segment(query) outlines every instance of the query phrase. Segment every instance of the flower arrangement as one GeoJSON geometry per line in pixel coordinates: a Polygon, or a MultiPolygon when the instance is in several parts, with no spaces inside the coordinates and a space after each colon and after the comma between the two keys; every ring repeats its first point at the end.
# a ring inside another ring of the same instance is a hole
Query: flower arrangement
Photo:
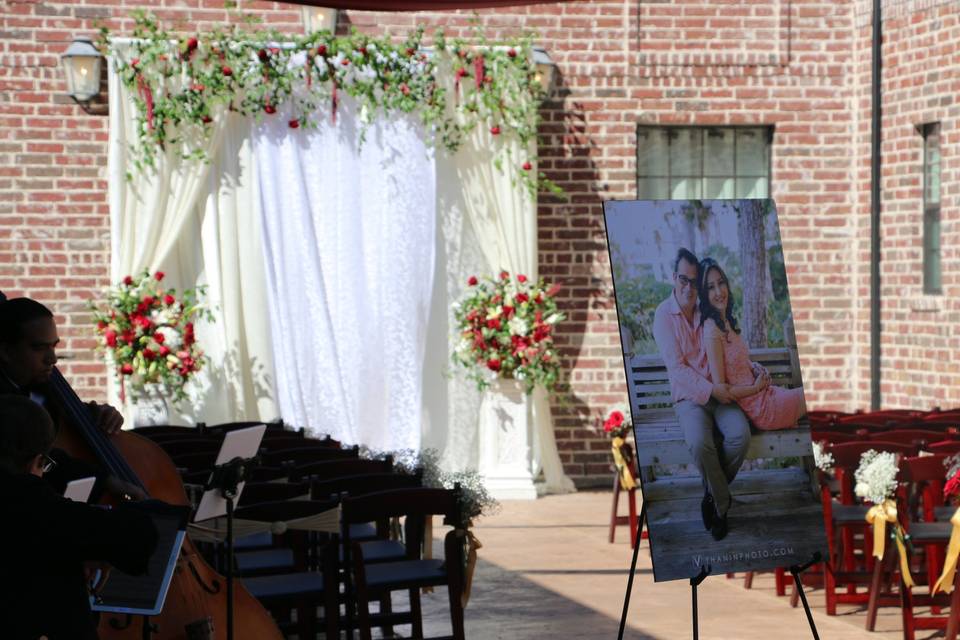
{"type": "Polygon", "coordinates": [[[824,473],[829,474],[833,473],[835,460],[832,453],[826,452],[822,441],[813,441],[813,454],[815,466],[824,473]]]}
{"type": "Polygon", "coordinates": [[[895,454],[891,452],[878,452],[872,449],[862,453],[860,464],[855,473],[855,483],[854,492],[856,496],[878,505],[893,496],[898,484],[896,478],[898,471],[895,454]]]}
{"type": "Polygon", "coordinates": [[[626,438],[630,431],[632,425],[626,421],[624,409],[617,407],[612,410],[603,424],[603,431],[612,438],[626,438]]]}
{"type": "Polygon", "coordinates": [[[123,393],[129,384],[134,395],[140,395],[147,384],[161,384],[178,401],[185,397],[184,385],[206,364],[206,358],[196,342],[193,323],[200,318],[212,320],[212,314],[199,303],[199,297],[205,293],[205,289],[187,290],[178,296],[174,289],[161,287],[164,272],[158,271],[151,275],[145,271],[137,277],[127,276],[118,284],[107,290],[105,303],[90,302],[100,348],[108,352],[120,377],[123,393]]]}
{"type": "MultiPolygon", "coordinates": [[[[172,147],[186,157],[203,158],[203,153],[188,142],[212,135],[216,121],[228,110],[247,116],[270,117],[284,110],[291,129],[316,127],[321,118],[335,118],[343,94],[356,99],[368,119],[378,112],[418,112],[425,125],[436,132],[436,141],[451,152],[457,150],[465,135],[478,126],[488,127],[491,135],[513,137],[519,142],[524,157],[512,158],[500,154],[494,162],[499,170],[505,165],[534,196],[537,190],[563,191],[534,168],[536,157],[529,150],[537,135],[539,104],[543,97],[532,56],[532,37],[528,35],[495,47],[478,32],[474,47],[458,39],[447,39],[440,30],[433,39],[434,55],[428,55],[422,47],[423,29],[417,29],[402,41],[356,33],[339,37],[326,30],[298,36],[269,29],[246,30],[236,25],[193,35],[168,32],[152,14],[134,10],[133,42],[128,56],[112,51],[121,80],[133,94],[139,118],[139,143],[130,159],[137,171],[154,165],[157,151],[172,147]],[[452,77],[452,87],[440,81],[452,77]]],[[[101,51],[110,49],[108,30],[101,30],[101,51]]]]}
{"type": "Polygon", "coordinates": [[[497,378],[514,379],[522,382],[529,394],[537,384],[554,391],[559,383],[560,369],[559,357],[553,341],[554,327],[565,318],[558,308],[555,297],[560,289],[559,285],[548,286],[542,279],[533,284],[523,273],[512,277],[508,272],[502,270],[498,279],[470,277],[465,295],[453,308],[460,339],[452,355],[453,361],[465,368],[481,390],[497,378]]]}
{"type": "Polygon", "coordinates": [[[956,503],[960,502],[960,454],[956,454],[945,459],[944,464],[947,469],[946,477],[947,481],[944,486],[943,492],[945,501],[956,503]]]}

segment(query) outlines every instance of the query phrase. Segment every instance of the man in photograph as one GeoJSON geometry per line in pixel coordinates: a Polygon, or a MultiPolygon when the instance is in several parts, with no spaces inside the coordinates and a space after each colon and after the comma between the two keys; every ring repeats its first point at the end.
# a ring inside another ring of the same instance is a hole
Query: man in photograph
{"type": "Polygon", "coordinates": [[[750,443],[751,434],[748,420],[732,396],[727,384],[715,384],[710,380],[709,367],[702,346],[703,329],[697,303],[698,259],[691,251],[681,247],[674,261],[672,294],[656,308],[653,327],[654,337],[668,373],[672,401],[686,444],[703,480],[705,494],[701,504],[701,513],[705,527],[717,541],[723,539],[728,532],[727,513],[733,501],[729,486],[743,463],[750,443]]]}

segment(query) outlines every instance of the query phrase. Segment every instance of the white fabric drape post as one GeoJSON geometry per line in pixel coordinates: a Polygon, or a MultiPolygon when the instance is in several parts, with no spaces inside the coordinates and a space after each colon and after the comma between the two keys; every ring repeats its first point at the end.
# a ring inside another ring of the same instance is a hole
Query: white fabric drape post
{"type": "MultiPolygon", "coordinates": [[[[172,422],[204,421],[210,423],[234,420],[272,420],[279,416],[272,394],[273,368],[268,330],[263,313],[266,303],[265,277],[257,216],[256,182],[249,139],[250,122],[231,113],[216,117],[213,135],[203,145],[210,162],[185,161],[175,152],[158,153],[156,170],[128,171],[128,147],[136,138],[136,109],[132,96],[117,76],[111,57],[109,72],[110,112],[109,181],[112,239],[111,275],[114,282],[129,274],[162,269],[167,275],[163,283],[181,289],[208,284],[206,300],[216,318],[214,325],[197,324],[197,339],[211,361],[191,385],[190,401],[172,413],[172,422]]],[[[112,402],[117,403],[117,385],[110,392],[112,402]]],[[[130,405],[123,409],[129,420],[130,405]]]]}
{"type": "Polygon", "coordinates": [[[419,449],[421,440],[421,380],[433,270],[435,217],[435,166],[421,130],[412,116],[371,123],[363,144],[359,144],[360,124],[354,103],[345,99],[338,108],[336,124],[324,120],[318,129],[289,134],[286,116],[266,117],[254,135],[262,208],[261,220],[266,253],[270,312],[280,407],[285,419],[348,443],[360,443],[379,450],[419,449]]]}

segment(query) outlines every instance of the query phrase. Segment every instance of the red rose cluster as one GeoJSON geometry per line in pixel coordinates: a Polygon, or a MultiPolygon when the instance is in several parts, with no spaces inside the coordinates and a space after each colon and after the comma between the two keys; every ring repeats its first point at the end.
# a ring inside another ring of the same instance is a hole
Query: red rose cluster
{"type": "Polygon", "coordinates": [[[533,284],[523,273],[513,277],[503,270],[496,279],[470,276],[467,282],[468,287],[461,301],[454,309],[460,333],[460,341],[453,354],[453,360],[468,370],[468,375],[477,381],[481,389],[496,377],[520,380],[530,392],[537,383],[553,391],[559,381],[560,361],[553,341],[554,327],[563,317],[554,298],[560,287],[548,287],[542,280],[533,284]]]}
{"type": "Polygon", "coordinates": [[[608,417],[603,423],[603,428],[605,433],[609,434],[613,437],[625,437],[629,429],[629,425],[625,424],[625,417],[623,412],[619,410],[612,410],[608,417]]]}
{"type": "Polygon", "coordinates": [[[177,398],[184,397],[183,386],[206,362],[203,353],[197,346],[193,320],[201,314],[197,301],[198,291],[186,290],[179,299],[174,289],[162,289],[160,283],[166,275],[158,271],[151,276],[147,271],[138,277],[128,276],[108,291],[106,305],[91,304],[101,346],[110,354],[122,378],[128,379],[135,391],[147,384],[162,384],[177,398]]]}

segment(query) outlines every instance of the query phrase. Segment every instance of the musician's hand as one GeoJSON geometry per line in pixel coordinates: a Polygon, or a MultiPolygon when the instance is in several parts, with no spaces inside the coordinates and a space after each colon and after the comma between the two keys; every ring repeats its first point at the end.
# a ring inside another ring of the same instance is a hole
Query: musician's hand
{"type": "Polygon", "coordinates": [[[96,424],[106,435],[111,435],[121,430],[124,421],[123,417],[117,409],[110,405],[104,404],[98,404],[90,401],[89,405],[93,413],[96,424]]]}
{"type": "Polygon", "coordinates": [[[85,579],[89,592],[95,596],[99,595],[106,583],[112,569],[108,563],[96,561],[89,561],[84,563],[84,573],[85,579]]]}
{"type": "Polygon", "coordinates": [[[108,493],[121,500],[144,500],[149,496],[138,486],[125,481],[115,476],[107,476],[104,487],[108,493]]]}

